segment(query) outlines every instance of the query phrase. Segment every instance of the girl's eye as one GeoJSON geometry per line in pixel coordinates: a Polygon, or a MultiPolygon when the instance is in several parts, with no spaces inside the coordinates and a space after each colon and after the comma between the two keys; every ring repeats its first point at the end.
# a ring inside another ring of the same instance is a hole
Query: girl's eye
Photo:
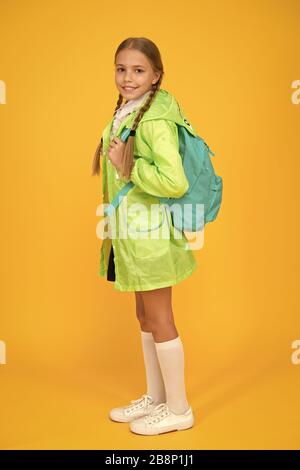
{"type": "MultiPolygon", "coordinates": [[[[122,68],[117,68],[117,71],[121,71],[125,69],[122,68]]],[[[138,70],[143,73],[144,71],[141,69],[136,69],[134,70],[138,70]]]]}

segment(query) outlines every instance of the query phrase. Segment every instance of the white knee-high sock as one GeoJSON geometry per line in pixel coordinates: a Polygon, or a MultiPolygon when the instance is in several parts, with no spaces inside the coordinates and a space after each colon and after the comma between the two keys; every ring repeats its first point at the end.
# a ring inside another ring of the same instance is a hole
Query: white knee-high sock
{"type": "Polygon", "coordinates": [[[146,372],[147,388],[147,394],[153,398],[155,405],[166,402],[166,395],[164,383],[160,366],[158,359],[153,336],[151,332],[145,332],[141,330],[141,336],[143,353],[146,372]]]}
{"type": "Polygon", "coordinates": [[[187,400],[185,387],[184,366],[184,353],[182,341],[179,336],[174,339],[164,342],[155,343],[155,345],[164,381],[166,392],[166,402],[170,409],[176,414],[183,414],[189,408],[189,404],[187,400]]]}

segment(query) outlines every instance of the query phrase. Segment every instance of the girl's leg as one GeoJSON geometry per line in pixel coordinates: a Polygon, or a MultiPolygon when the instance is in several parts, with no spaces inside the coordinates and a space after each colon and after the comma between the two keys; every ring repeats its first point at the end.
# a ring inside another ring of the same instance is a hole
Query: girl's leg
{"type": "Polygon", "coordinates": [[[149,291],[141,291],[144,306],[145,316],[145,323],[152,332],[154,338],[154,342],[165,386],[166,394],[166,402],[170,409],[176,414],[183,414],[188,410],[189,406],[186,395],[184,371],[184,354],[183,345],[176,329],[172,308],[172,287],[168,287],[149,291]]]}
{"type": "Polygon", "coordinates": [[[158,359],[155,345],[153,335],[146,322],[145,311],[142,297],[140,292],[135,292],[136,306],[136,314],[140,323],[142,347],[145,367],[146,371],[147,389],[147,395],[150,395],[153,399],[153,404],[157,405],[166,401],[166,396],[164,383],[158,359]]]}
{"type": "Polygon", "coordinates": [[[175,325],[172,307],[172,287],[167,287],[148,291],[142,291],[141,294],[143,302],[145,316],[144,321],[148,329],[147,331],[152,331],[154,338],[156,342],[162,342],[174,339],[179,336],[175,325]]]}
{"type": "Polygon", "coordinates": [[[147,326],[146,321],[145,310],[143,301],[141,293],[136,291],[135,294],[136,314],[138,320],[140,324],[141,331],[147,332],[151,332],[147,326]]]}

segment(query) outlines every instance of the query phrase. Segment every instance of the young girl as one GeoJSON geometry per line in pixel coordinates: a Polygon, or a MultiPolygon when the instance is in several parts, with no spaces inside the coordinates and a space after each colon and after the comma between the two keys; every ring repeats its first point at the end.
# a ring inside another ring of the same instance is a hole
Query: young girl
{"type": "Polygon", "coordinates": [[[135,183],[115,211],[116,228],[126,210],[138,205],[140,210],[139,216],[133,215],[131,210],[127,212],[127,228],[134,226],[137,237],[122,237],[118,229],[113,237],[104,238],[101,248],[99,275],[107,277],[119,291],[131,291],[135,293],[136,314],[141,327],[141,339],[146,373],[147,391],[139,398],[122,407],[113,408],[108,415],[116,422],[129,422],[130,430],[139,434],[150,435],[191,428],[194,424],[193,412],[186,395],[184,372],[184,351],[182,342],[175,325],[172,307],[172,286],[187,278],[195,271],[197,264],[183,232],[179,233],[172,223],[171,217],[164,204],[159,203],[159,197],[179,198],[187,191],[189,184],[183,169],[179,148],[177,123],[187,122],[180,111],[177,101],[170,93],[160,87],[164,73],[159,50],[151,40],[143,38],[127,38],[119,46],[115,54],[115,82],[120,95],[113,117],[104,130],[94,158],[92,174],[100,174],[100,155],[102,155],[103,167],[102,183],[104,203],[110,203],[122,187],[129,181],[135,183]],[[120,136],[125,127],[132,129],[126,142],[121,141],[120,136]],[[149,223],[150,210],[156,214],[156,220],[149,223]],[[162,238],[162,230],[169,235],[162,238]]]}

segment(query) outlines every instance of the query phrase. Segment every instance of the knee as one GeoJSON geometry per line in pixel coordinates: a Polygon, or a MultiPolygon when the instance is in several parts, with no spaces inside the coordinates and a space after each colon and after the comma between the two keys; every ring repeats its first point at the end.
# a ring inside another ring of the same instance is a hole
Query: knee
{"type": "Polygon", "coordinates": [[[136,311],[136,315],[137,319],[141,325],[145,323],[145,312],[143,310],[137,309],[136,311]]]}
{"type": "Polygon", "coordinates": [[[161,318],[157,316],[155,318],[147,319],[147,323],[149,328],[150,328],[153,333],[158,333],[165,330],[169,330],[174,328],[175,327],[174,320],[171,318],[161,318]]]}
{"type": "Polygon", "coordinates": [[[140,324],[140,328],[142,331],[153,332],[152,329],[151,324],[148,320],[144,312],[137,312],[136,315],[138,320],[140,324]]]}

